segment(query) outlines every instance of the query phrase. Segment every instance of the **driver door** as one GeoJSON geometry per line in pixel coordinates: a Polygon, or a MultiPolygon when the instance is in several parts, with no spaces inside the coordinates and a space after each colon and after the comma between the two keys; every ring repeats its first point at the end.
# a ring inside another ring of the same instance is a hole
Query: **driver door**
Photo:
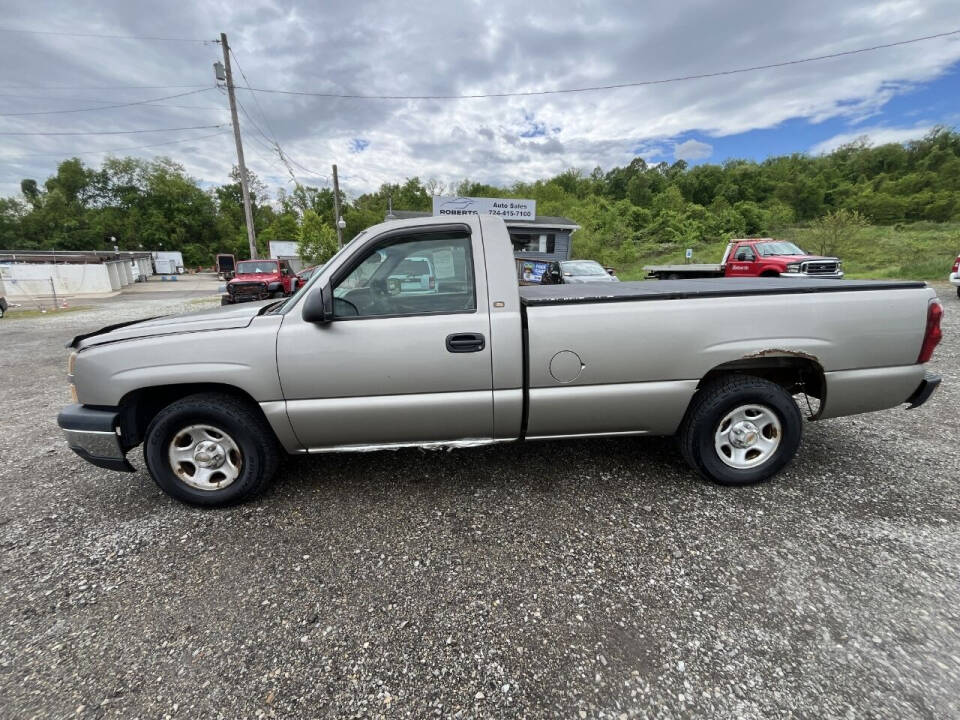
{"type": "Polygon", "coordinates": [[[728,276],[735,277],[740,277],[753,276],[758,274],[756,268],[756,256],[752,247],[748,245],[742,244],[733,249],[732,260],[728,260],[729,268],[728,276]]]}
{"type": "Polygon", "coordinates": [[[292,427],[306,450],[321,450],[341,447],[491,439],[493,435],[493,402],[489,315],[479,226],[472,235],[464,230],[433,230],[428,226],[382,242],[370,240],[342,266],[315,284],[311,292],[331,291],[334,320],[321,324],[305,322],[298,306],[285,315],[278,335],[277,356],[280,379],[292,427]]]}

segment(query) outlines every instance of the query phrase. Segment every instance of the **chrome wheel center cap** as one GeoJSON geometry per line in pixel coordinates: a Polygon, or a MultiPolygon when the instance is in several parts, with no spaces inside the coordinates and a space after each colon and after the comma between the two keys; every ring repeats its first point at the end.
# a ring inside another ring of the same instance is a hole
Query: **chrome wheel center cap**
{"type": "Polygon", "coordinates": [[[203,441],[198,443],[194,452],[194,459],[198,467],[207,468],[218,468],[223,465],[225,458],[225,452],[223,448],[219,443],[211,441],[203,441]]]}
{"type": "Polygon", "coordinates": [[[751,447],[757,443],[759,436],[759,432],[756,426],[752,422],[746,421],[742,421],[737,423],[731,428],[729,437],[732,445],[737,448],[747,448],[751,447]]]}

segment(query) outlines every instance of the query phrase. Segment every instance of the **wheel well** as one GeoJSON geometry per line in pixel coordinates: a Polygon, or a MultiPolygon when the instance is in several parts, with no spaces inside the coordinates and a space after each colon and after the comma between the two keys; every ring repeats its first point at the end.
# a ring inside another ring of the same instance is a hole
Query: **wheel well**
{"type": "MultiPolygon", "coordinates": [[[[789,354],[777,355],[772,353],[753,358],[745,358],[720,365],[712,369],[703,377],[698,385],[698,389],[722,375],[733,374],[749,375],[762,378],[779,385],[792,395],[801,393],[819,400],[822,408],[826,393],[826,383],[823,368],[816,359],[789,354]]],[[[812,416],[816,417],[819,411],[812,416]]]]}
{"type": "Polygon", "coordinates": [[[125,445],[130,448],[142,443],[147,428],[152,420],[162,409],[179,400],[192,394],[211,392],[223,393],[239,399],[247,404],[262,416],[268,427],[271,427],[259,404],[246,392],[232,385],[215,383],[191,383],[146,387],[129,392],[120,400],[121,416],[121,430],[125,445]]]}

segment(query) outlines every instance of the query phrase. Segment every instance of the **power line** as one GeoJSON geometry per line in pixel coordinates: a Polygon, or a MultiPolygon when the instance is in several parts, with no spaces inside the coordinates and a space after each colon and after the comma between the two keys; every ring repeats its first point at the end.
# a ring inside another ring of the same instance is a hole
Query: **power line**
{"type": "MultiPolygon", "coordinates": [[[[251,92],[253,99],[262,118],[270,131],[271,136],[274,138],[273,142],[276,142],[276,133],[273,129],[267,116],[259,102],[256,94],[251,92]]],[[[242,68],[232,47],[229,50],[245,83],[250,84],[242,68]]]]}
{"type": "Polygon", "coordinates": [[[61,36],[95,38],[128,40],[139,40],[194,43],[208,44],[213,43],[219,43],[218,39],[204,39],[150,36],[136,36],[107,34],[85,33],[50,31],[8,28],[0,28],[0,32],[29,34],[40,35],[61,36]]]}
{"type": "Polygon", "coordinates": [[[960,29],[952,31],[851,50],[761,65],[658,79],[585,87],[528,91],[520,91],[451,95],[374,95],[285,90],[249,87],[242,88],[253,92],[346,99],[395,100],[449,100],[540,96],[558,94],[567,94],[656,85],[740,74],[848,56],[952,36],[960,34],[960,29]]]}
{"type": "Polygon", "coordinates": [[[123,152],[189,142],[225,135],[227,131],[175,140],[138,146],[131,146],[101,150],[84,151],[67,153],[35,153],[20,155],[13,159],[28,157],[43,157],[56,156],[90,154],[94,154],[114,152],[123,152]]]}
{"type": "Polygon", "coordinates": [[[209,125],[193,126],[173,128],[147,129],[112,131],[72,132],[0,132],[0,136],[68,136],[91,135],[109,135],[132,134],[159,132],[168,132],[186,130],[220,128],[226,126],[222,124],[209,125]]]}
{"type": "Polygon", "coordinates": [[[193,88],[206,88],[210,86],[206,84],[182,84],[178,85],[146,85],[86,86],[77,85],[59,86],[42,86],[34,85],[30,86],[20,85],[16,85],[0,86],[0,89],[29,90],[33,91],[46,90],[73,90],[77,89],[110,90],[135,89],[170,89],[193,88]]]}
{"type": "MultiPolygon", "coordinates": [[[[58,97],[4,93],[0,93],[0,98],[15,98],[39,100],[57,100],[96,103],[107,105],[115,102],[115,100],[96,99],[90,98],[68,97],[62,96],[58,97]]],[[[186,109],[210,109],[223,110],[222,106],[216,105],[184,105],[168,103],[144,102],[144,105],[156,107],[164,107],[186,109]]]]}
{"type": "Polygon", "coordinates": [[[0,113],[0,117],[27,116],[74,113],[121,108],[148,104],[157,101],[171,99],[193,95],[211,90],[214,87],[208,87],[203,89],[195,90],[164,96],[131,102],[87,108],[80,108],[44,111],[35,111],[12,113],[0,113]]]}
{"type": "MultiPolygon", "coordinates": [[[[239,98],[236,100],[242,111],[245,116],[257,130],[267,141],[272,143],[272,151],[275,151],[295,185],[300,185],[299,181],[288,158],[284,152],[269,121],[269,119],[260,104],[256,94],[251,92],[251,94],[262,118],[270,131],[271,136],[269,136],[263,131],[246,110],[239,98]]],[[[229,48],[230,55],[232,56],[245,82],[249,85],[249,81],[246,76],[241,66],[233,49],[229,48]]]]}

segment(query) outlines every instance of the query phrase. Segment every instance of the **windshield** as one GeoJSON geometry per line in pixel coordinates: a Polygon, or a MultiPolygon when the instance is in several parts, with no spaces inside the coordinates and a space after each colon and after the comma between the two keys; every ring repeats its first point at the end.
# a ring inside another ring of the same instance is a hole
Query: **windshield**
{"type": "Polygon", "coordinates": [[[774,242],[757,243],[756,248],[760,255],[764,256],[787,255],[806,255],[804,251],[793,243],[784,241],[778,241],[774,242]]]}
{"type": "Polygon", "coordinates": [[[236,269],[237,274],[270,274],[278,272],[278,266],[276,261],[261,261],[245,261],[237,264],[236,269]]]}
{"type": "Polygon", "coordinates": [[[607,274],[604,268],[597,262],[588,260],[584,261],[569,261],[561,262],[561,267],[564,273],[571,276],[601,276],[607,274]]]}

